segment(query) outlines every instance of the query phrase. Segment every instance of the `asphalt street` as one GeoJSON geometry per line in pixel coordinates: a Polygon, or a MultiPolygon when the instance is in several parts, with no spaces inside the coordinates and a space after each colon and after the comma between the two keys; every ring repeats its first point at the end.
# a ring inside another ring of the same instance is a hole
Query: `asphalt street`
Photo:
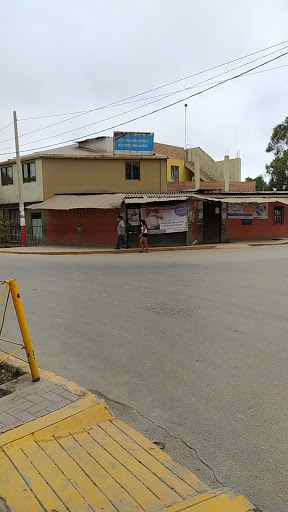
{"type": "MultiPolygon", "coordinates": [[[[106,398],[116,414],[151,437],[164,442],[169,453],[209,483],[218,486],[226,485],[242,493],[264,512],[288,512],[287,441],[287,269],[288,245],[142,254],[48,256],[0,254],[0,279],[17,278],[39,365],[72,380],[106,398]]],[[[20,339],[15,316],[10,304],[3,334],[10,339],[20,339]]],[[[1,344],[6,350],[14,346],[1,344]]]]}

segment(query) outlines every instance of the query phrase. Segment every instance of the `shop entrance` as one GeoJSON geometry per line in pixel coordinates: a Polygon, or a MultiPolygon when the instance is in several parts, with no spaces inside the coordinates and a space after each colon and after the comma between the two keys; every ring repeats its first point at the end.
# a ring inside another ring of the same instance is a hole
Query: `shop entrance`
{"type": "Polygon", "coordinates": [[[209,244],[210,243],[221,243],[221,202],[211,201],[203,201],[203,243],[209,244]]]}

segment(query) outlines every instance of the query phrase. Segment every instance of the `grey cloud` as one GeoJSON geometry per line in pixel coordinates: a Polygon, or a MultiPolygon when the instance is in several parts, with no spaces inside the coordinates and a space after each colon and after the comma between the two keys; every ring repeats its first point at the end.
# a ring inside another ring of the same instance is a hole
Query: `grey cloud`
{"type": "MultiPolygon", "coordinates": [[[[1,95],[0,105],[1,127],[12,121],[12,110],[16,107],[19,118],[94,108],[169,82],[287,39],[287,1],[249,0],[202,0],[145,1],[109,0],[40,0],[2,0],[1,7],[2,24],[0,37],[1,95]]],[[[264,172],[265,164],[271,158],[264,152],[273,127],[287,115],[286,87],[288,74],[285,68],[231,82],[188,101],[188,141],[191,146],[200,146],[215,159],[221,159],[227,149],[232,158],[239,149],[242,157],[243,178],[264,172]]],[[[155,140],[176,145],[184,145],[184,101],[178,105],[146,118],[125,125],[125,129],[155,132],[155,140]]],[[[27,142],[63,132],[114,115],[118,110],[103,110],[19,140],[27,142]]],[[[18,123],[20,134],[50,124],[49,119],[18,123]]],[[[216,71],[170,86],[171,90],[194,84],[202,79],[216,75],[216,71]]],[[[79,129],[79,136],[116,124],[117,118],[94,127],[79,129]]],[[[119,118],[119,122],[166,104],[167,100],[119,118]]],[[[9,129],[0,133],[0,141],[12,136],[13,132],[9,129]]],[[[72,138],[76,132],[50,140],[55,142],[72,138]]],[[[287,64],[288,59],[284,57],[273,65],[287,64]]],[[[133,107],[132,103],[122,107],[123,111],[133,107]]],[[[0,151],[10,145],[0,143],[0,151]]]]}

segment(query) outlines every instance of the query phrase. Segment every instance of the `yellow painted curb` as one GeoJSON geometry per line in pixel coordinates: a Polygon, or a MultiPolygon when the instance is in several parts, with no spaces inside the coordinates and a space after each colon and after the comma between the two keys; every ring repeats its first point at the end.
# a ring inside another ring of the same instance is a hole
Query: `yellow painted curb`
{"type": "Polygon", "coordinates": [[[99,414],[99,418],[103,421],[113,418],[112,417],[109,412],[108,406],[105,402],[101,402],[93,395],[90,392],[88,395],[70,404],[63,408],[50,413],[45,416],[39,418],[22,425],[4,433],[0,437],[0,446],[3,446],[48,427],[56,424],[60,421],[64,420],[90,408],[97,406],[97,410],[99,414]]]}
{"type": "Polygon", "coordinates": [[[225,490],[221,490],[212,491],[196,497],[171,507],[165,509],[161,512],[249,512],[255,510],[252,504],[247,501],[243,496],[237,496],[230,491],[225,492],[225,490]]]}
{"type": "Polygon", "coordinates": [[[71,381],[69,381],[59,376],[52,372],[45,370],[41,370],[40,368],[40,377],[48,380],[54,383],[66,386],[69,390],[70,392],[79,396],[84,396],[88,394],[91,394],[88,390],[80,386],[71,381]]]}

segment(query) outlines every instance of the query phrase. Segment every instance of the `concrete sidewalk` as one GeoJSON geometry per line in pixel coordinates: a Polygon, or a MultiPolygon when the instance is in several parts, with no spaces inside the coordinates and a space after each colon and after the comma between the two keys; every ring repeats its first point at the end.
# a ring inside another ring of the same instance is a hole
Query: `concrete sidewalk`
{"type": "MultiPolygon", "coordinates": [[[[192,473],[172,460],[168,455],[139,433],[114,417],[106,404],[88,391],[49,372],[41,371],[41,381],[33,384],[29,374],[24,375],[15,392],[1,399],[2,429],[0,440],[0,510],[19,512],[67,512],[136,512],[140,511],[193,512],[248,512],[256,509],[243,497],[237,496],[226,489],[212,490],[192,473]],[[2,421],[5,414],[20,418],[21,424],[16,426],[9,425],[2,421]]],[[[16,360],[18,366],[25,367],[26,363],[16,360]]]]}
{"type": "MultiPolygon", "coordinates": [[[[139,253],[140,248],[133,248],[116,250],[112,248],[101,248],[89,247],[69,246],[39,245],[40,246],[26,247],[17,247],[0,249],[0,253],[17,254],[61,255],[71,255],[94,254],[100,254],[139,253]]],[[[230,243],[214,244],[203,244],[188,246],[162,247],[153,247],[149,248],[149,252],[154,252],[196,250],[223,249],[236,249],[245,247],[258,246],[283,245],[288,243],[288,238],[280,239],[274,240],[270,239],[266,240],[249,240],[230,243]]]]}

